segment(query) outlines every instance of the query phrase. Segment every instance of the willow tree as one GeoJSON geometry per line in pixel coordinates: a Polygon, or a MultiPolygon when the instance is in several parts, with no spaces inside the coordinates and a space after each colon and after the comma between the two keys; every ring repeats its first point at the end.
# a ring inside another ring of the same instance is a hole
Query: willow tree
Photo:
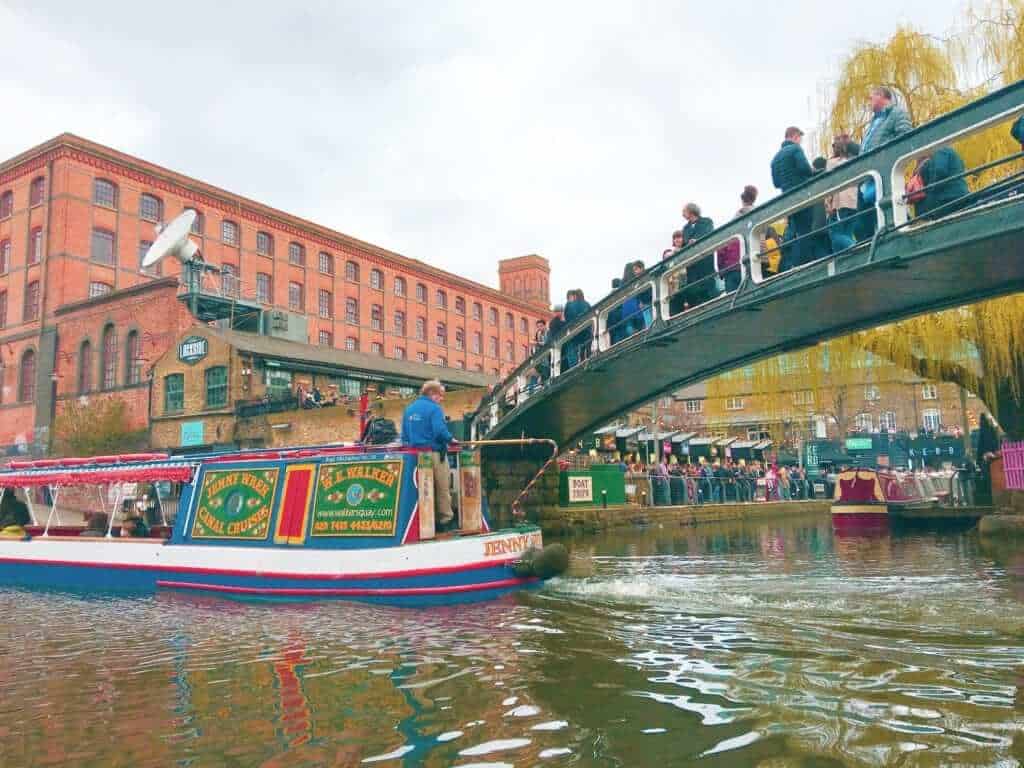
{"type": "MultiPolygon", "coordinates": [[[[711,418],[732,395],[753,396],[779,420],[807,415],[807,404],[792,394],[807,388],[822,393],[815,404],[816,413],[827,413],[826,397],[841,403],[849,387],[863,385],[872,371],[878,376],[887,364],[925,378],[957,384],[978,395],[1011,437],[1024,440],[1024,295],[1019,294],[916,318],[827,342],[804,352],[784,355],[708,382],[708,407],[711,418]]],[[[895,91],[917,125],[926,122],[987,93],[1024,77],[1024,0],[998,0],[966,7],[963,24],[943,38],[902,27],[883,43],[859,43],[841,65],[838,77],[822,88],[823,106],[819,135],[822,148],[827,148],[833,136],[845,132],[859,139],[868,121],[867,96],[872,85],[886,85],[895,91]]],[[[999,124],[955,144],[968,169],[1020,150],[1010,136],[1008,124],[999,124]]],[[[1001,166],[969,181],[974,187],[1021,169],[1019,165],[1001,166]]]]}

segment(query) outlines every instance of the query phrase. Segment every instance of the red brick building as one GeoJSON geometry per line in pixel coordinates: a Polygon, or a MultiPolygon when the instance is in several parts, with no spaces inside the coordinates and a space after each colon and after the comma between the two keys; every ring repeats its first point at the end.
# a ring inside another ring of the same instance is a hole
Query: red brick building
{"type": "Polygon", "coordinates": [[[153,275],[139,265],[159,226],[189,207],[199,213],[191,236],[209,266],[202,290],[259,317],[260,332],[284,335],[292,340],[494,374],[506,373],[527,355],[536,319],[548,316],[549,269],[545,259],[534,255],[503,261],[499,291],[70,134],[64,134],[0,164],[0,447],[44,445],[60,400],[88,393],[120,392],[127,398],[148,389],[144,362],[160,356],[180,330],[194,320],[177,298],[180,265],[173,257],[164,260],[153,275]]]}

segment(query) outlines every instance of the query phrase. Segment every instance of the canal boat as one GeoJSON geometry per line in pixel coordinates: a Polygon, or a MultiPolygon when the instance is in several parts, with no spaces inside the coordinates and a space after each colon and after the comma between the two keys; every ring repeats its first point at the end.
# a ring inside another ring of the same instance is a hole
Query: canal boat
{"type": "Polygon", "coordinates": [[[890,523],[943,517],[940,513],[950,502],[950,475],[906,472],[884,469],[855,468],[842,471],[837,476],[831,513],[834,527],[841,530],[875,529],[888,527],[890,523]]]}
{"type": "Polygon", "coordinates": [[[165,590],[260,599],[342,598],[412,606],[490,599],[517,589],[537,585],[566,567],[565,549],[558,544],[544,548],[540,528],[525,524],[502,530],[490,530],[480,475],[479,448],[462,447],[456,466],[460,530],[442,534],[435,529],[432,454],[405,447],[353,445],[238,452],[189,457],[149,454],[12,462],[0,475],[0,510],[20,509],[31,519],[23,534],[6,519],[0,544],[0,584],[110,592],[150,592],[165,590]],[[173,516],[158,512],[150,528],[134,509],[142,495],[162,497],[161,510],[177,501],[173,516]]]}

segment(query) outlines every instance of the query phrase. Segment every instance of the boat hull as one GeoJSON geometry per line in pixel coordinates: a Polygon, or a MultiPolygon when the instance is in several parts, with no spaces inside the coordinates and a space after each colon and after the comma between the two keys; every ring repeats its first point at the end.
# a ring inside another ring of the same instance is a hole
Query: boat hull
{"type": "Polygon", "coordinates": [[[539,585],[539,578],[518,576],[512,565],[526,549],[543,546],[539,528],[527,528],[379,549],[333,550],[167,545],[155,540],[105,539],[79,539],[63,537],[40,537],[26,541],[0,540],[0,584],[104,593],[147,593],[169,590],[245,599],[305,600],[337,599],[410,606],[420,606],[489,600],[515,590],[539,585]]]}
{"type": "Polygon", "coordinates": [[[890,521],[888,506],[884,504],[874,503],[847,504],[835,503],[831,509],[832,519],[834,528],[842,532],[881,530],[888,528],[890,521]]]}

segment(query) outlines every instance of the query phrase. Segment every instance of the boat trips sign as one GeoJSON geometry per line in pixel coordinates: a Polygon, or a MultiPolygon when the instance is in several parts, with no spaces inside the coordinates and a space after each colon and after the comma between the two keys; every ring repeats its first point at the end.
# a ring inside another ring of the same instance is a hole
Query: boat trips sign
{"type": "Polygon", "coordinates": [[[255,540],[262,540],[268,537],[271,513],[279,472],[279,468],[217,470],[205,472],[196,515],[191,534],[193,538],[225,538],[255,540]]]}
{"type": "Polygon", "coordinates": [[[392,536],[396,533],[403,462],[399,461],[364,461],[320,465],[317,481],[311,535],[316,536],[392,536]]]}

